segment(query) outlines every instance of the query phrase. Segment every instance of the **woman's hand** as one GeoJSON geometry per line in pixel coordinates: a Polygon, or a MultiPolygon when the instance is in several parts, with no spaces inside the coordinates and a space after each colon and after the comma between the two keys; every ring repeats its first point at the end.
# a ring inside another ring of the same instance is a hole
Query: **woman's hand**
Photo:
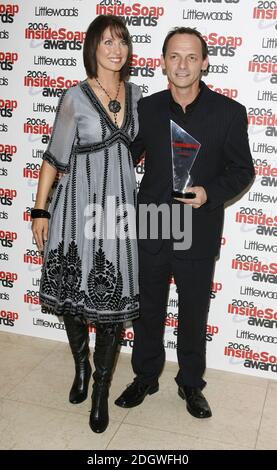
{"type": "Polygon", "coordinates": [[[44,249],[44,242],[46,242],[48,238],[48,234],[49,220],[46,218],[37,218],[32,220],[32,230],[37,246],[38,250],[42,252],[44,249]]]}

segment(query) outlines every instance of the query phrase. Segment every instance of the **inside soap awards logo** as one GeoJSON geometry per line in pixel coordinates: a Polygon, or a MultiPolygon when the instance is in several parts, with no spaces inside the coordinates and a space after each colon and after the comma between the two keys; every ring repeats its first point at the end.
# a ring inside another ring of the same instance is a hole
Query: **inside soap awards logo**
{"type": "Polygon", "coordinates": [[[276,20],[277,18],[277,5],[276,1],[258,1],[256,6],[254,7],[253,12],[253,19],[266,20],[276,20]]]}
{"type": "Polygon", "coordinates": [[[12,288],[14,287],[14,283],[18,280],[18,274],[14,272],[4,271],[0,271],[0,286],[8,288],[12,288]]]}
{"type": "Polygon", "coordinates": [[[13,158],[17,151],[17,149],[16,145],[4,144],[0,143],[0,161],[6,163],[12,162],[13,158]]]}
{"type": "Polygon", "coordinates": [[[17,196],[17,192],[16,189],[4,188],[0,188],[0,204],[2,205],[6,205],[10,206],[12,205],[14,200],[17,196]]]}
{"type": "Polygon", "coordinates": [[[46,144],[49,142],[53,127],[53,126],[48,123],[47,123],[45,119],[35,118],[26,118],[26,122],[23,123],[23,130],[24,134],[36,135],[40,136],[41,140],[41,142],[46,144]]]}
{"type": "Polygon", "coordinates": [[[216,86],[212,84],[207,84],[208,87],[212,90],[218,93],[228,97],[232,99],[236,99],[238,96],[238,89],[234,88],[225,88],[216,86]]]}
{"type": "Polygon", "coordinates": [[[23,258],[23,262],[29,264],[27,263],[42,265],[43,263],[43,258],[40,251],[38,250],[31,249],[27,248],[24,254],[23,258]]]}
{"type": "Polygon", "coordinates": [[[5,24],[5,23],[10,24],[14,22],[14,18],[16,14],[17,15],[19,11],[19,5],[13,4],[0,4],[0,18],[1,22],[5,24]]]}
{"type": "Polygon", "coordinates": [[[271,328],[269,329],[277,328],[277,312],[274,308],[270,307],[266,307],[266,308],[255,305],[253,301],[247,302],[249,301],[238,299],[232,299],[232,302],[228,304],[227,311],[233,318],[237,318],[246,319],[249,326],[252,326],[264,328],[271,328]]]}
{"type": "Polygon", "coordinates": [[[12,248],[15,241],[16,239],[17,241],[17,232],[6,230],[0,230],[0,246],[6,248],[12,248]]]}
{"type": "Polygon", "coordinates": [[[27,162],[26,162],[25,166],[23,169],[23,178],[38,179],[39,177],[41,165],[39,163],[27,162]]]}
{"type": "Polygon", "coordinates": [[[38,40],[42,41],[43,48],[49,50],[81,50],[84,42],[85,37],[86,33],[82,31],[75,31],[69,30],[65,28],[53,29],[46,22],[45,24],[39,23],[29,23],[27,28],[25,30],[25,39],[30,40],[38,40]]]}
{"type": "MultiPolygon", "coordinates": [[[[257,74],[258,73],[265,74],[269,74],[269,80],[272,85],[277,83],[277,54],[262,54],[253,54],[252,59],[248,63],[248,72],[257,74]]],[[[275,40],[275,48],[277,44],[276,37],[275,40]]]]}
{"type": "Polygon", "coordinates": [[[17,62],[19,57],[17,52],[4,52],[0,51],[0,70],[6,71],[10,71],[13,70],[15,62],[17,62]]]}
{"type": "Polygon", "coordinates": [[[96,6],[96,15],[102,15],[100,14],[110,15],[114,15],[120,17],[127,26],[157,26],[159,20],[164,14],[165,10],[163,6],[158,5],[154,5],[150,6],[139,3],[134,3],[130,1],[131,5],[127,5],[120,0],[101,0],[96,6]]]}
{"type": "Polygon", "coordinates": [[[273,284],[277,284],[277,263],[270,263],[264,262],[259,260],[257,256],[248,255],[240,254],[236,254],[235,258],[232,259],[231,264],[231,268],[238,271],[247,271],[254,274],[251,275],[252,281],[268,283],[273,284]]]}
{"type": "Polygon", "coordinates": [[[13,113],[16,108],[17,110],[18,104],[17,100],[11,99],[1,99],[0,97],[0,116],[3,117],[9,118],[13,117],[13,113]]]}
{"type": "Polygon", "coordinates": [[[14,327],[15,321],[17,321],[19,319],[19,315],[17,312],[6,310],[0,310],[0,326],[5,325],[3,326],[14,327]]]}
{"type": "MultiPolygon", "coordinates": [[[[276,188],[277,184],[277,167],[272,165],[268,163],[266,159],[260,160],[262,159],[254,159],[254,164],[256,176],[256,182],[261,184],[261,186],[265,187],[269,187],[276,188]]],[[[276,147],[263,143],[258,143],[255,147],[253,144],[253,151],[257,151],[255,149],[259,149],[266,153],[276,147]]],[[[261,202],[271,202],[275,203],[276,201],[273,195],[272,197],[260,197],[261,202]]]]}
{"type": "Polygon", "coordinates": [[[212,284],[210,294],[210,299],[215,299],[217,294],[222,291],[223,286],[222,283],[223,282],[219,282],[213,281],[212,284]]]}
{"type": "Polygon", "coordinates": [[[224,347],[224,356],[231,357],[243,360],[243,364],[245,368],[252,369],[257,369],[265,371],[277,372],[277,356],[266,351],[259,352],[255,352],[249,345],[244,345],[243,343],[229,342],[227,346],[224,347]]]}
{"type": "Polygon", "coordinates": [[[235,56],[236,50],[242,45],[243,41],[241,36],[228,36],[220,35],[216,32],[212,32],[207,35],[202,35],[207,44],[209,56],[220,56],[231,57],[235,56]]]}
{"type": "Polygon", "coordinates": [[[235,215],[235,223],[244,224],[256,225],[256,232],[258,235],[262,235],[277,236],[277,216],[272,216],[264,212],[264,210],[260,208],[240,207],[240,209],[235,215]]]}
{"type": "Polygon", "coordinates": [[[136,76],[149,77],[153,77],[155,74],[155,70],[160,69],[161,63],[161,59],[157,57],[156,58],[148,57],[141,57],[136,54],[131,55],[130,65],[130,69],[129,67],[131,77],[136,76]]]}
{"type": "Polygon", "coordinates": [[[120,344],[121,346],[133,348],[134,338],[134,333],[132,329],[123,329],[121,335],[120,344]]]}
{"type": "Polygon", "coordinates": [[[64,75],[60,75],[54,78],[48,75],[47,71],[40,71],[28,70],[23,79],[24,86],[31,88],[31,94],[35,93],[34,89],[41,88],[41,92],[42,96],[47,97],[52,97],[56,98],[61,96],[65,90],[73,86],[77,85],[80,81],[66,78],[64,75]]]}
{"type": "Polygon", "coordinates": [[[40,304],[39,297],[39,292],[31,289],[27,289],[25,293],[23,298],[23,302],[26,304],[31,304],[38,305],[40,304]]]}

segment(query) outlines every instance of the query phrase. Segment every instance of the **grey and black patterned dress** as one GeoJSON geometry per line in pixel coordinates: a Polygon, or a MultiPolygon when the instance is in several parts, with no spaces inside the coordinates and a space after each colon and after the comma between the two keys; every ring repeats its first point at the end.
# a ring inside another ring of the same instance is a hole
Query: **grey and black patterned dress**
{"type": "Polygon", "coordinates": [[[128,148],[138,131],[137,103],[141,96],[139,87],[131,83],[125,82],[125,116],[122,126],[118,129],[109,116],[86,80],[64,92],[60,100],[51,138],[43,158],[63,173],[54,194],[49,210],[51,215],[48,240],[45,246],[44,261],[40,286],[40,303],[50,306],[57,315],[69,314],[80,315],[90,322],[121,322],[138,318],[138,276],[137,243],[134,235],[135,222],[132,212],[136,203],[136,183],[132,160],[128,148]],[[107,236],[107,225],[111,224],[110,214],[116,213],[116,227],[120,226],[124,236],[107,236]]]}

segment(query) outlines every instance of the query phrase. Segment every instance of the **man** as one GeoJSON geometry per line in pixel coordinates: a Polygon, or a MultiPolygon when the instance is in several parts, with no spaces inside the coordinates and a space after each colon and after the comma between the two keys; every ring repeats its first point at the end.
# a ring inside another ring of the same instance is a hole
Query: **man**
{"type": "Polygon", "coordinates": [[[192,245],[188,250],[174,251],[173,237],[169,240],[139,240],[140,286],[140,318],[133,323],[135,337],[132,358],[132,364],[136,378],[115,402],[118,406],[129,408],[139,405],[145,397],[159,391],[158,379],[164,365],[165,355],[163,340],[169,278],[173,273],[178,291],[178,319],[177,352],[179,370],[175,379],[178,386],[178,395],[186,401],[188,412],[196,418],[209,418],[212,414],[210,407],[202,392],[206,383],[203,379],[205,367],[207,313],[209,306],[210,292],[216,255],[218,255],[223,221],[224,203],[241,193],[255,176],[247,135],[247,116],[244,106],[224,96],[211,91],[200,79],[208,67],[208,53],[207,46],[200,33],[193,29],[181,27],[173,30],[168,34],[163,45],[162,66],[169,80],[169,89],[142,99],[139,104],[139,120],[140,130],[131,150],[135,161],[145,152],[145,171],[138,196],[138,210],[141,204],[168,204],[172,210],[173,204],[190,204],[192,208],[192,245]],[[172,174],[170,120],[175,122],[200,143],[201,147],[192,169],[193,187],[186,190],[195,193],[195,199],[173,199],[172,194],[172,174]]]}

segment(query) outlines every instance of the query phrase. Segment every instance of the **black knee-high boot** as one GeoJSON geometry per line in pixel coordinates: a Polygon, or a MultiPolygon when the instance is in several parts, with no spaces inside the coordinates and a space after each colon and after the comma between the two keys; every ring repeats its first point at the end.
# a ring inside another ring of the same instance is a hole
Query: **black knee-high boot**
{"type": "Polygon", "coordinates": [[[92,369],[89,360],[89,336],[87,323],[79,317],[68,314],[64,316],[63,320],[65,325],[70,347],[72,352],[75,364],[75,377],[69,395],[69,401],[74,404],[83,402],[87,397],[88,387],[92,369]]]}
{"type": "Polygon", "coordinates": [[[116,324],[97,324],[96,329],[95,349],[93,357],[95,366],[95,371],[93,375],[94,380],[92,398],[92,406],[89,423],[93,432],[100,433],[104,432],[109,423],[108,404],[109,389],[119,341],[122,329],[122,323],[118,323],[116,324]]]}

